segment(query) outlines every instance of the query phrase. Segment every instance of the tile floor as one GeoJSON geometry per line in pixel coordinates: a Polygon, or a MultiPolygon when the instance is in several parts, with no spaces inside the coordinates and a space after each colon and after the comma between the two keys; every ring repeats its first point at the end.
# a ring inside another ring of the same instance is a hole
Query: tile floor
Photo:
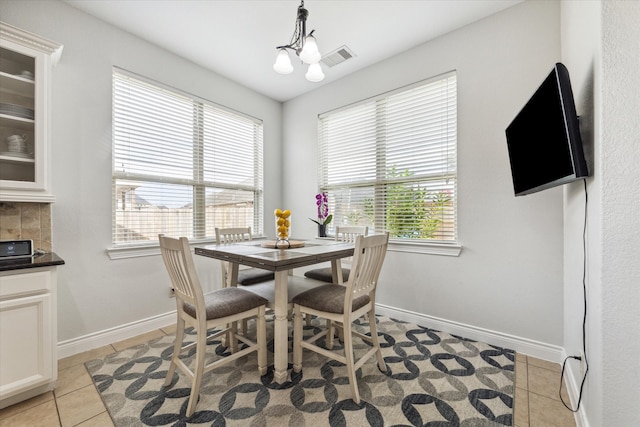
{"type": "MultiPolygon", "coordinates": [[[[0,411],[0,426],[5,427],[56,427],[111,427],[113,424],[91,379],[84,366],[85,362],[173,332],[173,328],[168,327],[60,360],[57,386],[55,390],[1,410],[0,411]]],[[[516,355],[516,382],[514,420],[515,427],[575,427],[574,414],[564,407],[558,396],[560,365],[521,354],[516,355]]],[[[569,402],[566,392],[563,388],[564,402],[569,402]]]]}
{"type": "MultiPolygon", "coordinates": [[[[516,357],[516,367],[514,423],[514,427],[576,427],[574,414],[565,407],[558,396],[560,381],[561,365],[518,353],[516,357]]],[[[564,402],[570,405],[570,400],[567,393],[565,383],[563,383],[562,393],[564,402]]]]}

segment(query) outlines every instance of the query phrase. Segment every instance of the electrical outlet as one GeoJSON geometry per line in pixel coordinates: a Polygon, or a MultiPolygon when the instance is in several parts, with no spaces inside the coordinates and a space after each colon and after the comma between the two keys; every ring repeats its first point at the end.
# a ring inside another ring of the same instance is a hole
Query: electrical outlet
{"type": "Polygon", "coordinates": [[[169,288],[169,296],[170,298],[174,298],[175,297],[175,293],[174,288],[169,288]]]}
{"type": "Polygon", "coordinates": [[[584,375],[586,371],[587,367],[586,361],[586,357],[584,353],[582,352],[580,352],[580,358],[581,356],[580,363],[580,371],[581,375],[584,375]]]}

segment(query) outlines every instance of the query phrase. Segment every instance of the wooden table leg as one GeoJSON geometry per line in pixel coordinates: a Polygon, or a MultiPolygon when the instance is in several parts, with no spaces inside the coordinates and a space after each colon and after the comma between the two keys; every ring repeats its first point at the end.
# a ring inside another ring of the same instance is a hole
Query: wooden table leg
{"type": "Polygon", "coordinates": [[[227,284],[224,285],[226,286],[232,286],[236,287],[237,286],[239,271],[239,264],[235,262],[231,262],[233,263],[229,263],[228,280],[227,284]]]}
{"type": "Polygon", "coordinates": [[[334,284],[342,284],[343,282],[341,263],[341,259],[333,259],[335,260],[331,260],[332,272],[332,279],[334,284]]]}
{"type": "Polygon", "coordinates": [[[288,290],[287,286],[288,272],[284,270],[275,272],[275,300],[274,341],[274,380],[280,384],[287,380],[288,374],[287,368],[288,366],[288,290]]]}

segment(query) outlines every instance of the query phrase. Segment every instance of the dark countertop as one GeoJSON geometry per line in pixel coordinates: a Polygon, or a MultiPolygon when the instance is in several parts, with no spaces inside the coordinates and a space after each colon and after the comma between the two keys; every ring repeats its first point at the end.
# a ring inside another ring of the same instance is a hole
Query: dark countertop
{"type": "Polygon", "coordinates": [[[4,260],[0,259],[0,271],[8,271],[13,270],[55,266],[65,264],[65,261],[56,254],[52,252],[39,255],[35,255],[31,257],[8,259],[4,260]]]}

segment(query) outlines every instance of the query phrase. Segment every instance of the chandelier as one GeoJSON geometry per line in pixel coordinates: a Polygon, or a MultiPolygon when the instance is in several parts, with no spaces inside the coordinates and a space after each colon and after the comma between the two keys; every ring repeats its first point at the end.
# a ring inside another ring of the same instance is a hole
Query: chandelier
{"type": "Polygon", "coordinates": [[[308,15],[308,11],[304,7],[304,0],[301,0],[301,4],[298,8],[294,32],[290,40],[289,44],[276,47],[278,53],[273,68],[278,74],[290,74],[293,70],[288,50],[293,50],[302,62],[309,65],[305,78],[312,82],[317,82],[322,81],[325,77],[319,64],[321,57],[315,38],[313,34],[315,30],[312,30],[307,36],[306,31],[306,22],[308,15]]]}

